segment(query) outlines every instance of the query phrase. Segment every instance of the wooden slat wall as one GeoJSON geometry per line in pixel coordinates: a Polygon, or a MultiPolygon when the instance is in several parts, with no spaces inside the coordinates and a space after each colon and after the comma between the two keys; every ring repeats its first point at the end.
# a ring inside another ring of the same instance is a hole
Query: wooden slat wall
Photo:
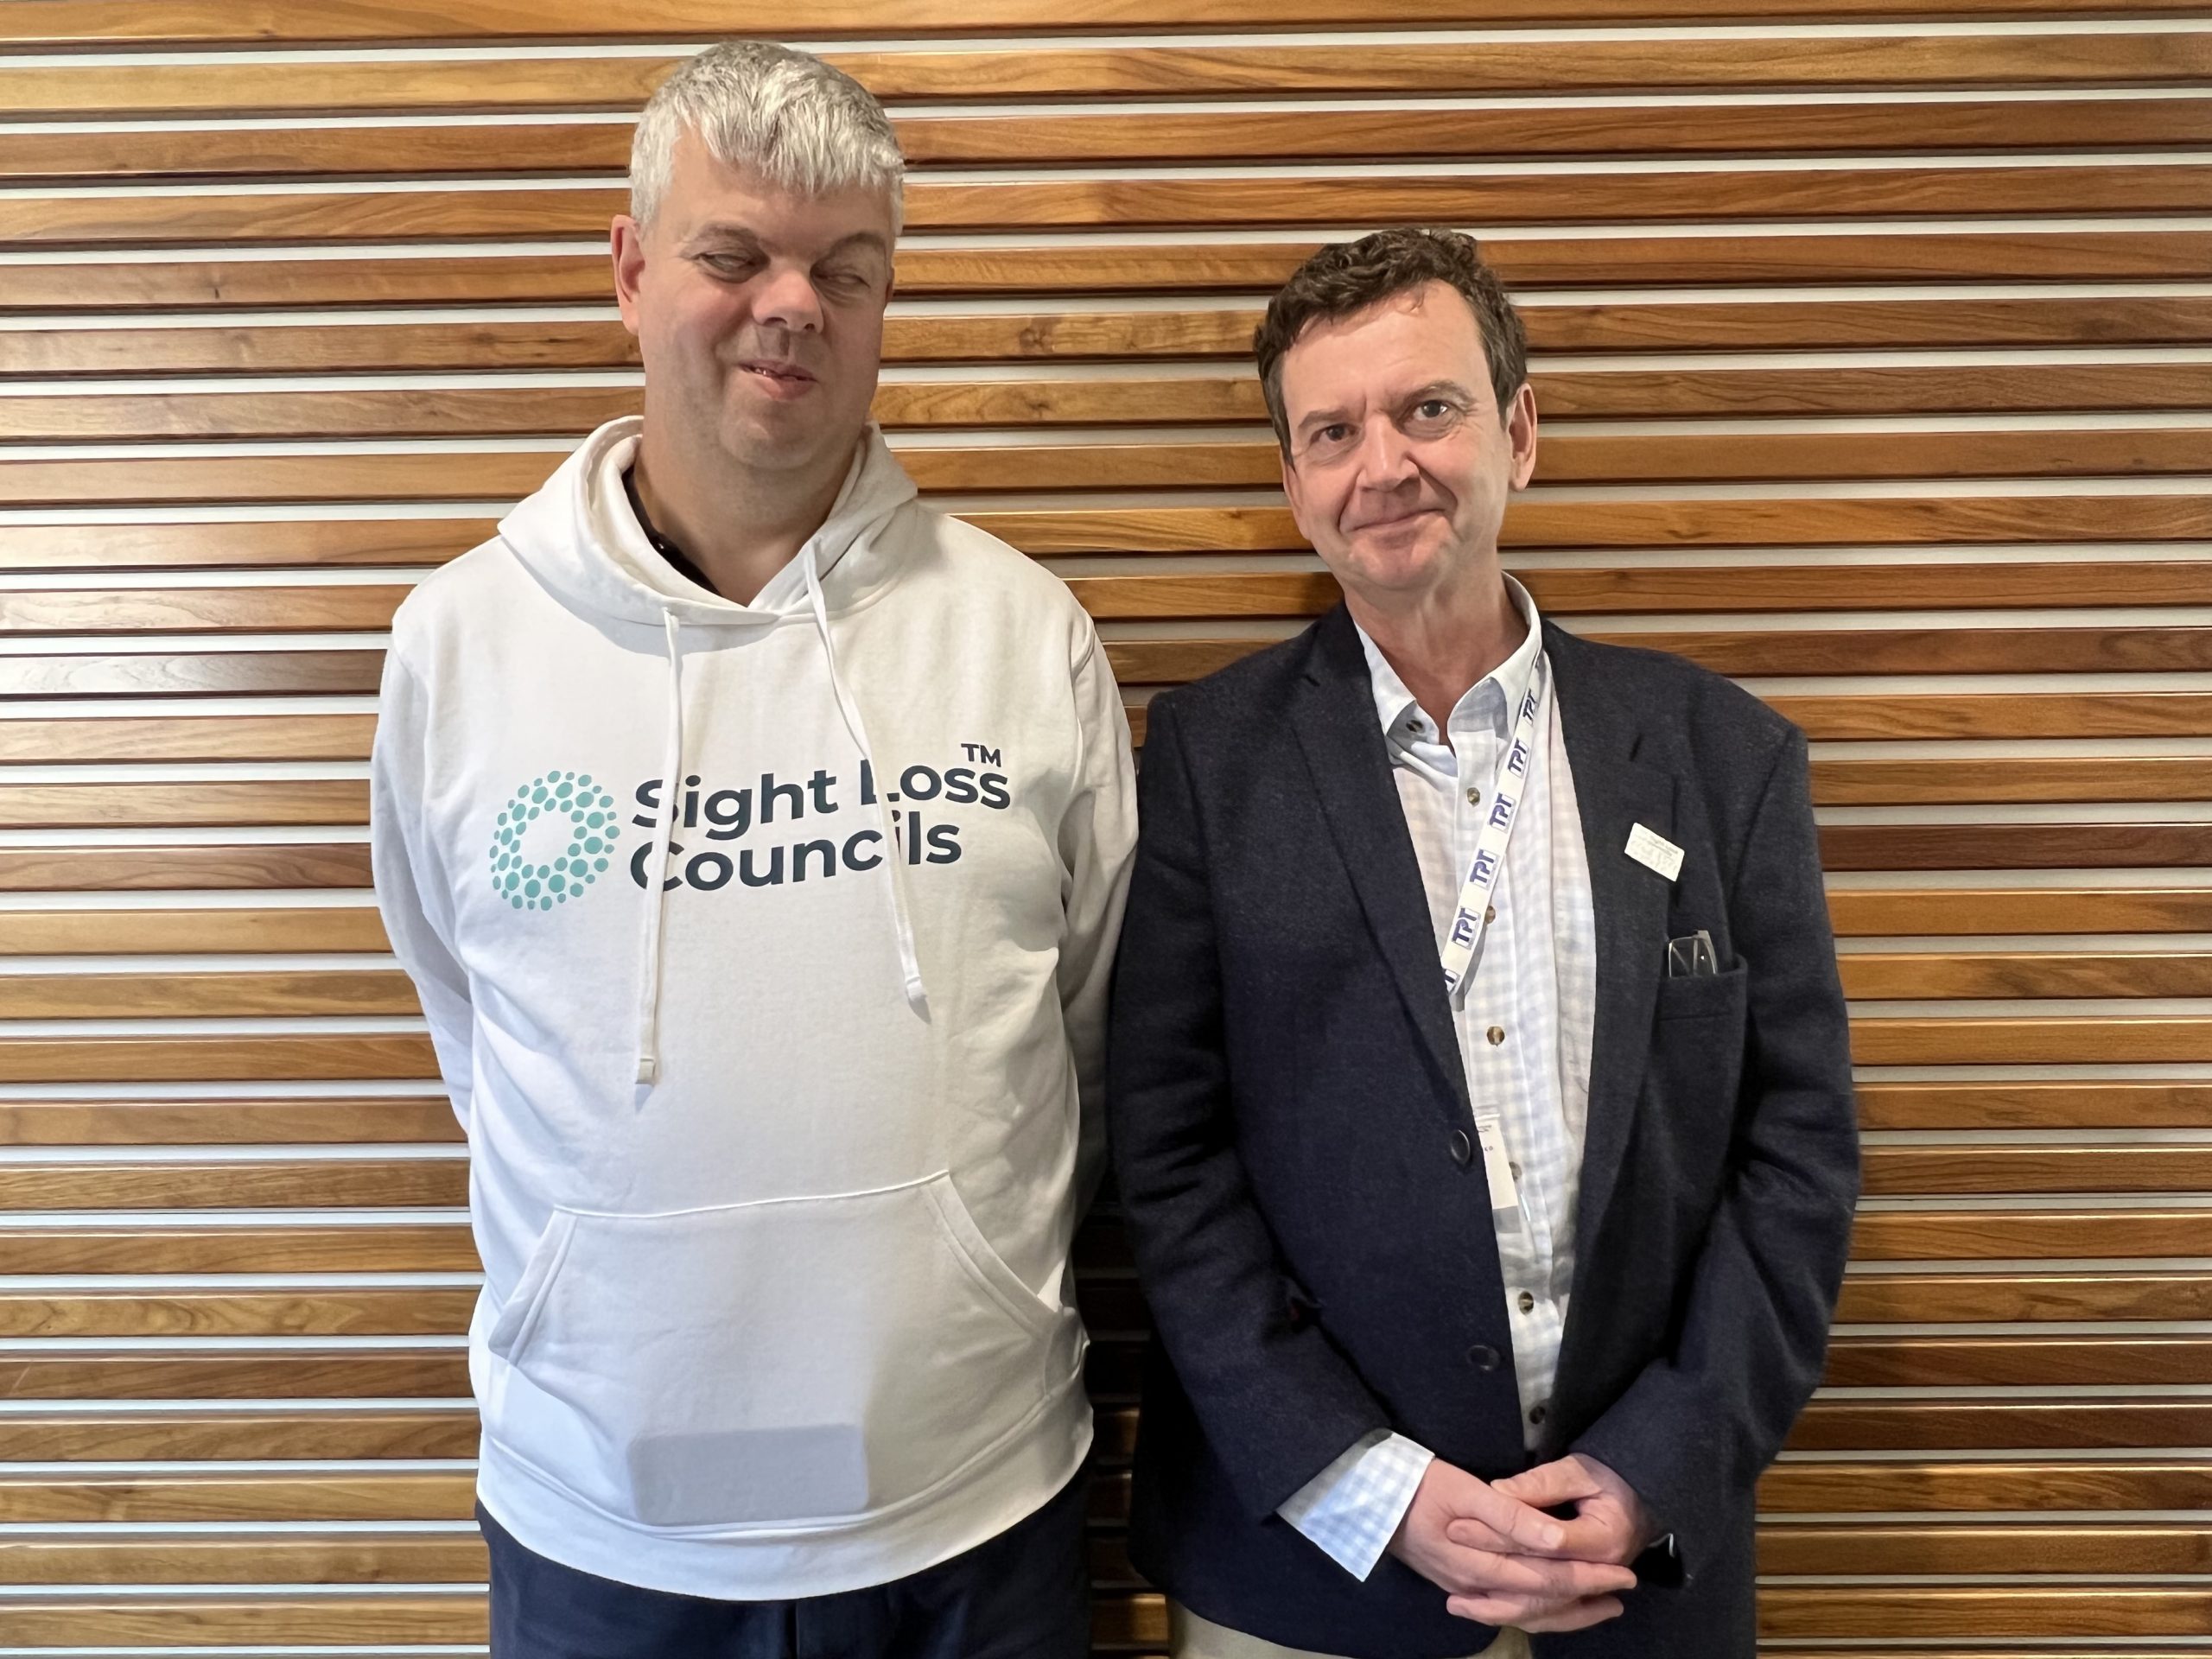
{"type": "MultiPolygon", "coordinates": [[[[2200,0],[1052,0],[448,1],[13,0],[0,14],[0,1655],[57,1649],[478,1650],[484,1631],[461,1335],[474,1280],[458,1138],[370,901],[363,779],[385,626],[410,582],[474,540],[590,425],[636,405],[638,377],[600,252],[637,105],[671,61],[732,23],[820,44],[892,102],[915,173],[880,413],[925,488],[1060,570],[1099,620],[1132,704],[1296,628],[1333,598],[1283,512],[1245,342],[1264,295],[1315,243],[1386,222],[1451,221],[1477,231],[1526,304],[1547,423],[1540,482],[1510,519],[1510,561],[1571,626],[1679,651],[1743,678],[1809,729],[1868,1128],[1867,1197],[1827,1384],[1764,1489],[1764,1635],[1777,1653],[2162,1659],[2212,1633],[2212,29],[2200,0]]],[[[1157,1652],[1164,1611],[1128,1573],[1117,1541],[1142,1312],[1110,1214],[1084,1240],[1103,1434],[1095,1506],[1100,1650],[1157,1652]]]]}

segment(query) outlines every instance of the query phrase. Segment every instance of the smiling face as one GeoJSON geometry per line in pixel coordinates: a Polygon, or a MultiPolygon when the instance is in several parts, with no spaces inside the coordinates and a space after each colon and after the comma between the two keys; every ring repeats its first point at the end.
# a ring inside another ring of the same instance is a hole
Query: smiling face
{"type": "Polygon", "coordinates": [[[887,194],[863,188],[812,196],[785,192],[753,171],[721,162],[689,131],[675,145],[668,184],[647,227],[625,215],[615,219],[613,238],[619,304],[626,327],[637,337],[645,372],[645,423],[696,465],[721,461],[753,474],[841,474],[865,426],[877,384],[885,308],[892,289],[893,208],[887,194]]]}
{"type": "Polygon", "coordinates": [[[1533,394],[1524,383],[1503,411],[1497,406],[1474,310],[1449,284],[1433,280],[1347,317],[1313,321],[1283,355],[1279,372],[1290,445],[1283,463],[1284,485],[1296,524],[1344,588],[1378,607],[1400,608],[1460,582],[1498,581],[1497,538],[1509,495],[1527,485],[1535,457],[1536,416],[1533,394]]]}

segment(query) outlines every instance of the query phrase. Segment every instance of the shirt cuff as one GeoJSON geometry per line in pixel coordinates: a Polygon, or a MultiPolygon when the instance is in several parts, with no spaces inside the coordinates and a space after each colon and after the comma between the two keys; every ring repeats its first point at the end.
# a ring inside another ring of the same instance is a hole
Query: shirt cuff
{"type": "Polygon", "coordinates": [[[1279,1508],[1278,1514],[1357,1579],[1363,1581],[1370,1576],[1397,1530],[1434,1455],[1413,1440],[1385,1430],[1375,1430],[1356,1442],[1279,1508]]]}

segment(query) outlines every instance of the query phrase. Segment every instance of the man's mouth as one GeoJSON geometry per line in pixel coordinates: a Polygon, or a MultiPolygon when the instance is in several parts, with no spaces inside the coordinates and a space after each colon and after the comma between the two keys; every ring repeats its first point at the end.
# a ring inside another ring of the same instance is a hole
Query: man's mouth
{"type": "Polygon", "coordinates": [[[745,372],[785,389],[796,389],[813,383],[815,377],[794,363],[764,360],[741,361],[737,366],[745,372]]]}

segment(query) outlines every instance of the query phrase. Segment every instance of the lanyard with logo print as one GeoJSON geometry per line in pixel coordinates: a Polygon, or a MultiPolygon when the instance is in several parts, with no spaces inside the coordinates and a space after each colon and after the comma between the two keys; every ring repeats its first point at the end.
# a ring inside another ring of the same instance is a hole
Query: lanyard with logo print
{"type": "Polygon", "coordinates": [[[1503,874],[1505,852],[1515,825],[1534,758],[1542,711],[1548,695],[1548,659],[1540,652],[1522,702],[1510,742],[1497,770],[1489,798],[1490,810],[1459,897],[1458,907],[1440,951],[1448,996],[1456,997],[1466,981],[1486,928],[1491,896],[1503,874]]]}

